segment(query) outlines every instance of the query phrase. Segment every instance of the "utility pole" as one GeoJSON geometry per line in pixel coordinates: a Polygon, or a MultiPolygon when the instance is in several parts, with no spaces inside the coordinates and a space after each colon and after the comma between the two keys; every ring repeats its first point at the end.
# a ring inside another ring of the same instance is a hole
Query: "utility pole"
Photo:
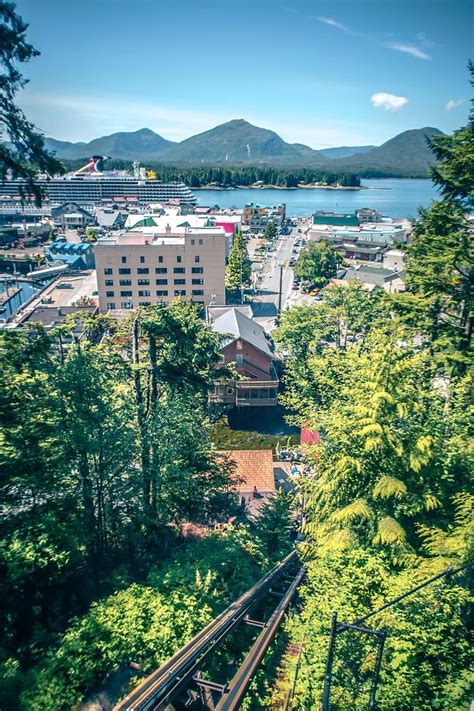
{"type": "Polygon", "coordinates": [[[282,304],[282,288],[283,274],[283,270],[284,264],[280,262],[279,268],[280,266],[279,284],[278,305],[278,313],[280,313],[282,304]]]}

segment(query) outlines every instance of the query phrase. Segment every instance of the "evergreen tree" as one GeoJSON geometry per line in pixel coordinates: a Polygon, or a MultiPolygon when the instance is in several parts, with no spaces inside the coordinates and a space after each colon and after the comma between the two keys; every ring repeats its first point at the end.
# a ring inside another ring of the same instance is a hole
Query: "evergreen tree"
{"type": "Polygon", "coordinates": [[[245,239],[239,230],[235,235],[231,249],[228,264],[226,270],[226,281],[225,285],[227,290],[235,293],[247,286],[251,285],[251,262],[249,258],[245,239]]]}

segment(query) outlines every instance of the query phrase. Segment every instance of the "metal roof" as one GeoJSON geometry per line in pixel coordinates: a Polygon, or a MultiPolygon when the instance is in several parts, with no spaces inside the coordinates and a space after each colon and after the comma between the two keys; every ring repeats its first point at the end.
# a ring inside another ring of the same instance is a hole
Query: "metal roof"
{"type": "Polygon", "coordinates": [[[225,313],[216,319],[212,324],[212,329],[221,334],[234,336],[227,341],[227,344],[237,339],[241,339],[251,344],[266,354],[273,358],[274,357],[271,351],[263,329],[260,325],[237,309],[230,309],[225,313]]]}

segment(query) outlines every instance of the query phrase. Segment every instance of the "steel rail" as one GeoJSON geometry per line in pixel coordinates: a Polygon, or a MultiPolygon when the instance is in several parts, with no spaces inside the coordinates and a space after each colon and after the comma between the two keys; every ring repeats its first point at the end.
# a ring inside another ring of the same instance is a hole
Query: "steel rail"
{"type": "Polygon", "coordinates": [[[241,703],[261,662],[277,632],[286,611],[305,573],[305,568],[301,567],[290,585],[260,634],[254,643],[240,668],[228,686],[221,699],[215,707],[215,711],[237,711],[241,707],[241,703]]]}
{"type": "Polygon", "coordinates": [[[288,556],[277,564],[252,587],[236,600],[157,670],[150,675],[135,689],[114,707],[114,711],[158,711],[166,706],[177,693],[188,684],[204,659],[219,645],[250,609],[257,602],[266,594],[268,590],[284,573],[288,567],[296,558],[296,551],[292,551],[288,556]]]}

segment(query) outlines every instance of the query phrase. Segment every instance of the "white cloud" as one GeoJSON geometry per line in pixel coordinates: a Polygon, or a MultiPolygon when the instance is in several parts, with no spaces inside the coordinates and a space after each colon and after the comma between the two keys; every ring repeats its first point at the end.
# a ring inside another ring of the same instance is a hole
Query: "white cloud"
{"type": "Polygon", "coordinates": [[[340,30],[346,32],[348,32],[348,28],[343,24],[338,21],[333,19],[334,18],[321,17],[319,16],[315,18],[315,19],[322,23],[340,30]]]}
{"type": "Polygon", "coordinates": [[[386,111],[397,112],[409,102],[408,98],[402,96],[398,96],[388,93],[383,92],[373,93],[370,100],[374,107],[386,109],[386,111]]]}
{"type": "Polygon", "coordinates": [[[426,60],[430,60],[431,56],[415,45],[398,43],[391,43],[386,46],[389,48],[400,52],[408,54],[418,59],[426,60]]]}
{"type": "Polygon", "coordinates": [[[446,111],[450,111],[464,104],[465,100],[464,98],[459,98],[461,99],[455,99],[451,100],[446,104],[445,109],[446,111]]]}

